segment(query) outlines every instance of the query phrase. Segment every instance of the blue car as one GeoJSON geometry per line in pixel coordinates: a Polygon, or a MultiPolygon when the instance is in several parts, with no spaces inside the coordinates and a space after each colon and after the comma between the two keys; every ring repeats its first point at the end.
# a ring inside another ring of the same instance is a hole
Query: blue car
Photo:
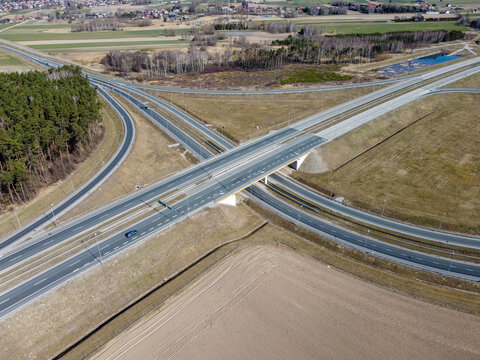
{"type": "Polygon", "coordinates": [[[132,230],[130,231],[126,233],[125,232],[125,237],[130,238],[138,234],[138,230],[132,230]]]}

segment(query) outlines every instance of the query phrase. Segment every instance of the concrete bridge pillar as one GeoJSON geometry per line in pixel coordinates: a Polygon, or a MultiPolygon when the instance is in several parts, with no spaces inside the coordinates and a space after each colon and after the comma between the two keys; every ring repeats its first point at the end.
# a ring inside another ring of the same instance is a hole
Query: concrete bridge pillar
{"type": "Polygon", "coordinates": [[[219,201],[220,204],[231,206],[235,207],[237,204],[237,199],[236,194],[233,194],[219,201]]]}
{"type": "Polygon", "coordinates": [[[308,154],[303,155],[294,162],[289,165],[289,167],[293,168],[293,169],[297,170],[299,169],[301,165],[310,153],[306,153],[308,154]]]}

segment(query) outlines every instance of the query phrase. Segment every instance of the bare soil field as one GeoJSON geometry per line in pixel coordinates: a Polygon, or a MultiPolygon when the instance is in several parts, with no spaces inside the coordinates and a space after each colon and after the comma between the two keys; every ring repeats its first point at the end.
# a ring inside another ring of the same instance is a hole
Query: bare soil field
{"type": "Polygon", "coordinates": [[[269,246],[248,247],[228,258],[190,286],[160,310],[119,336],[97,353],[94,359],[244,359],[249,358],[268,359],[317,359],[321,358],[348,359],[366,358],[371,359],[429,359],[450,358],[475,359],[480,356],[480,346],[477,335],[480,331],[480,323],[477,316],[465,314],[415,300],[360,281],[321,263],[281,247],[269,246]]]}
{"type": "Polygon", "coordinates": [[[206,252],[223,242],[244,236],[264,222],[243,204],[238,207],[219,206],[207,209],[185,221],[125,251],[111,260],[104,260],[103,266],[99,265],[40,298],[0,322],[0,344],[2,351],[1,359],[43,359],[50,358],[98,324],[172,274],[193,261],[206,252]]]}
{"type": "Polygon", "coordinates": [[[337,195],[345,197],[348,204],[380,213],[385,202],[385,215],[438,229],[442,221],[442,229],[474,233],[478,234],[480,230],[480,200],[478,196],[480,186],[478,150],[480,146],[477,135],[480,131],[477,106],[479,97],[474,94],[449,94],[431,96],[398,109],[320,148],[306,163],[306,170],[318,173],[295,172],[295,177],[328,194],[332,191],[337,195]],[[321,174],[318,170],[330,170],[321,174]]]}

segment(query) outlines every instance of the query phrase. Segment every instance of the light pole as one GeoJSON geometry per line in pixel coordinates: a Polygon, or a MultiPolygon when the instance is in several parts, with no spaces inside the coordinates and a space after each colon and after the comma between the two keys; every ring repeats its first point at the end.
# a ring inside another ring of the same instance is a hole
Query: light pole
{"type": "Polygon", "coordinates": [[[451,255],[451,259],[450,264],[448,269],[448,273],[450,273],[451,267],[452,265],[454,252],[452,251],[451,255]]]}
{"type": "Polygon", "coordinates": [[[385,209],[387,199],[385,197],[382,211],[382,214],[381,214],[383,218],[385,209]]]}
{"type": "Polygon", "coordinates": [[[447,212],[444,212],[441,220],[439,226],[438,230],[441,230],[441,227],[445,217],[446,213],[447,212]]]}
{"type": "Polygon", "coordinates": [[[14,213],[20,229],[22,229],[22,226],[19,220],[16,210],[15,206],[14,208],[14,213]]]}
{"type": "Polygon", "coordinates": [[[52,216],[55,227],[57,227],[55,216],[53,207],[54,205],[52,202],[51,205],[52,216]]]}
{"type": "MultiPolygon", "coordinates": [[[[103,267],[103,262],[101,252],[99,247],[99,243],[97,241],[97,248],[99,252],[100,262],[102,265],[103,267]]],[[[97,235],[97,233],[94,233],[94,239],[96,239],[97,235]]]]}
{"type": "Polygon", "coordinates": [[[69,176],[73,192],[75,192],[75,188],[73,182],[71,174],[69,174],[69,176]]]}
{"type": "Polygon", "coordinates": [[[368,234],[365,238],[364,248],[364,252],[366,252],[366,246],[368,239],[368,237],[370,233],[370,229],[367,230],[368,234]]]}

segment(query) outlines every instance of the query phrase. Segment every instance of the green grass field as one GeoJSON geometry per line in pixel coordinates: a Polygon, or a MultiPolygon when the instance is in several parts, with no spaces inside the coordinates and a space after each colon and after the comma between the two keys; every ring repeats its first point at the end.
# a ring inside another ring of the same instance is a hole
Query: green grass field
{"type": "Polygon", "coordinates": [[[418,22],[398,23],[388,22],[386,23],[369,23],[363,24],[359,23],[351,24],[346,23],[334,24],[319,24],[319,26],[323,28],[326,33],[344,34],[365,33],[383,33],[390,32],[413,31],[434,31],[443,30],[447,31],[456,30],[466,31],[467,29],[465,26],[461,25],[457,22],[418,22]]]}
{"type": "MultiPolygon", "coordinates": [[[[50,40],[75,40],[98,39],[132,38],[150,37],[163,36],[164,32],[163,30],[156,29],[134,30],[112,31],[84,32],[72,32],[60,33],[46,32],[50,29],[71,28],[71,25],[65,24],[49,24],[45,25],[24,25],[18,26],[0,33],[0,38],[15,42],[25,41],[50,40]]],[[[176,34],[180,34],[185,30],[181,29],[176,29],[176,34]]]]}
{"type": "MultiPolygon", "coordinates": [[[[279,6],[291,8],[300,7],[308,7],[315,6],[321,4],[330,4],[332,0],[294,0],[292,1],[275,1],[266,3],[266,4],[274,6],[279,6]]],[[[362,4],[366,4],[369,3],[365,0],[356,0],[355,2],[362,4]]]]}
{"type": "Polygon", "coordinates": [[[19,66],[23,65],[23,62],[19,59],[10,54],[6,52],[0,51],[0,67],[5,66],[19,66]]]}
{"type": "Polygon", "coordinates": [[[35,49],[44,50],[55,50],[64,49],[87,48],[112,47],[135,46],[157,45],[178,44],[184,44],[188,45],[190,43],[185,41],[179,40],[160,40],[156,41],[134,41],[112,42],[84,43],[64,44],[54,44],[32,45],[28,46],[35,49]]]}

